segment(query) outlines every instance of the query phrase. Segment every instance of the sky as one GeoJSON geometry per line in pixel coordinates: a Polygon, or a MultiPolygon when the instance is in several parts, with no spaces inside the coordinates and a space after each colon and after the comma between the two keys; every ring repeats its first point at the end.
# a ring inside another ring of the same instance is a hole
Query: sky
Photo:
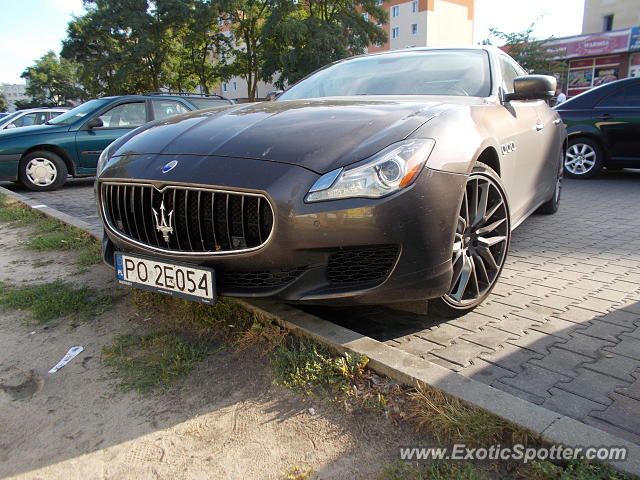
{"type": "MultiPolygon", "coordinates": [[[[82,0],[0,0],[0,83],[25,83],[19,76],[35,60],[43,55],[49,50],[60,51],[62,41],[66,35],[66,28],[73,15],[78,15],[83,13],[82,0]]],[[[541,39],[551,36],[559,37],[579,34],[581,31],[584,0],[475,0],[475,18],[474,39],[476,43],[489,36],[489,27],[493,26],[503,31],[510,32],[523,30],[538,19],[534,35],[541,39]]]]}

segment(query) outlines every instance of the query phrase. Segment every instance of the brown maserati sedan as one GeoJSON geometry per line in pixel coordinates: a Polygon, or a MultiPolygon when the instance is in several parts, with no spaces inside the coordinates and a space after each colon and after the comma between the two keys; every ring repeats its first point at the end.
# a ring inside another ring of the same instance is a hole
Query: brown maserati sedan
{"type": "Polygon", "coordinates": [[[244,297],[269,297],[288,302],[315,304],[367,304],[428,305],[439,314],[455,316],[471,310],[486,298],[499,277],[507,255],[512,230],[534,212],[555,213],[559,204],[566,133],[558,114],[547,106],[556,84],[554,77],[528,74],[504,52],[490,47],[410,49],[360,56],[333,63],[306,77],[269,102],[232,105],[183,114],[144,125],[111,144],[100,156],[96,194],[105,230],[103,249],[105,261],[114,267],[119,283],[209,303],[215,302],[217,295],[244,297]]]}

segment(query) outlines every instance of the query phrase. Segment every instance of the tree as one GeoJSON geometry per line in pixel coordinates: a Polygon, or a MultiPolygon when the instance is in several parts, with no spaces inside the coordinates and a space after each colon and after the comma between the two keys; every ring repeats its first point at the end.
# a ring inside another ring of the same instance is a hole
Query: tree
{"type": "Polygon", "coordinates": [[[33,66],[27,68],[20,76],[27,81],[26,94],[32,97],[32,103],[41,106],[72,106],[74,101],[84,98],[85,93],[78,85],[77,65],[63,58],[61,60],[53,51],[49,51],[35,62],[33,66]]]}
{"type": "Polygon", "coordinates": [[[68,37],[63,43],[62,56],[82,64],[81,81],[93,95],[106,94],[124,94],[139,93],[150,90],[160,90],[166,75],[168,62],[174,42],[171,28],[175,21],[170,15],[177,10],[173,6],[180,2],[174,0],[85,0],[86,14],[74,18],[70,23],[67,31],[68,37]]]}
{"type": "Polygon", "coordinates": [[[369,44],[382,43],[387,41],[387,35],[379,25],[388,22],[388,15],[376,0],[311,0],[304,2],[292,0],[278,0],[264,29],[264,36],[267,47],[263,77],[270,79],[278,74],[275,84],[282,88],[286,84],[295,82],[315,70],[334,61],[350,56],[364,53],[369,44]]]}
{"type": "Polygon", "coordinates": [[[242,77],[247,83],[249,101],[255,101],[258,81],[263,78],[262,74],[265,58],[265,45],[262,33],[264,25],[271,13],[273,0],[223,0],[221,4],[221,11],[227,12],[221,16],[229,27],[233,35],[234,43],[227,60],[229,64],[229,73],[242,77]]]}
{"type": "Polygon", "coordinates": [[[180,19],[172,26],[174,43],[169,61],[168,74],[166,80],[169,87],[178,91],[191,90],[197,86],[204,93],[209,93],[222,79],[230,75],[225,61],[231,51],[231,39],[223,33],[217,22],[222,14],[219,3],[206,0],[183,1],[172,5],[173,11],[169,14],[175,19],[180,19]]]}
{"type": "Polygon", "coordinates": [[[490,28],[490,34],[504,41],[504,47],[507,52],[513,58],[524,68],[532,73],[536,73],[554,75],[560,75],[566,68],[565,63],[553,59],[553,54],[549,53],[544,43],[552,39],[552,37],[542,40],[536,39],[533,35],[533,31],[535,27],[535,22],[523,31],[519,32],[506,33],[495,28],[490,28]]]}
{"type": "Polygon", "coordinates": [[[0,92],[0,112],[4,112],[6,111],[8,107],[8,103],[5,96],[3,92],[0,92]]]}

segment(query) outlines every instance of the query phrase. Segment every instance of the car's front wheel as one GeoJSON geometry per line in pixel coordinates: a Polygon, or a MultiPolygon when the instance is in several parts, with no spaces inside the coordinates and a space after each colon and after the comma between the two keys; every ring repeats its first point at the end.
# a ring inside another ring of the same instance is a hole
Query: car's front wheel
{"type": "Polygon", "coordinates": [[[458,218],[452,252],[452,260],[453,276],[448,293],[442,297],[430,302],[429,311],[445,317],[457,317],[472,310],[485,300],[497,282],[506,258],[511,236],[509,210],[503,185],[498,175],[486,165],[479,163],[473,170],[467,182],[458,218]]]}
{"type": "Polygon", "coordinates": [[[59,156],[52,152],[46,151],[34,151],[22,158],[19,168],[19,180],[28,188],[34,191],[48,191],[60,188],[66,181],[68,171],[65,163],[59,156]]]}
{"type": "Polygon", "coordinates": [[[564,166],[565,176],[572,178],[591,178],[600,172],[603,167],[603,153],[602,149],[598,143],[590,138],[579,137],[570,140],[568,148],[565,155],[564,166]]]}

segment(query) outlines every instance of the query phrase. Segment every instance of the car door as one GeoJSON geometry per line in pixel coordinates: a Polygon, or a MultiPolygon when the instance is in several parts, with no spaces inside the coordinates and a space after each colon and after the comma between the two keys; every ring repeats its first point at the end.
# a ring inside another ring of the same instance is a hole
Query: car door
{"type": "Polygon", "coordinates": [[[603,99],[594,107],[593,118],[595,125],[599,128],[608,147],[611,159],[622,163],[637,162],[640,158],[640,80],[638,82],[622,87],[603,99]]]}
{"type": "MultiPolygon", "coordinates": [[[[544,128],[540,128],[542,124],[540,113],[545,103],[543,100],[511,100],[502,106],[509,114],[507,119],[509,132],[507,136],[500,139],[500,147],[501,163],[503,167],[503,181],[508,185],[512,222],[516,223],[526,214],[543,195],[539,190],[540,181],[545,175],[545,153],[541,143],[545,135],[544,128]]],[[[525,71],[507,55],[499,55],[499,59],[503,82],[503,89],[505,93],[513,93],[514,89],[513,82],[516,77],[526,75],[525,71]]]]}
{"type": "Polygon", "coordinates": [[[95,169],[100,154],[111,142],[148,121],[148,114],[145,100],[138,100],[119,103],[97,114],[88,120],[76,133],[76,149],[79,166],[84,169],[95,169]],[[87,126],[90,121],[97,118],[102,121],[102,126],[91,128],[87,126]]]}

